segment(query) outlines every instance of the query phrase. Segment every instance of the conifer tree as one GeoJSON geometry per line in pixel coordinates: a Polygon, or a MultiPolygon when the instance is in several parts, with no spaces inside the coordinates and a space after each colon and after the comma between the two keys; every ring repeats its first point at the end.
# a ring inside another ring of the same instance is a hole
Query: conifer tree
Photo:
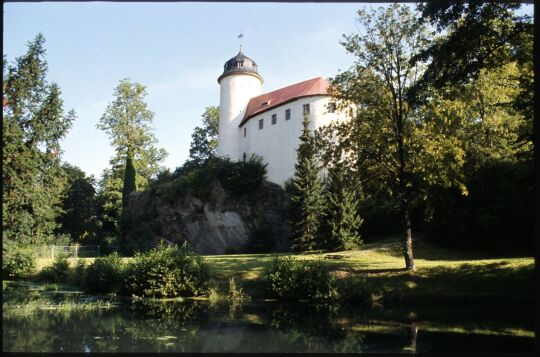
{"type": "Polygon", "coordinates": [[[321,230],[325,248],[334,251],[351,249],[361,244],[360,235],[358,231],[363,221],[358,214],[355,194],[345,180],[345,172],[342,166],[338,164],[330,170],[326,190],[326,201],[325,218],[321,223],[322,225],[321,230]]]}
{"type": "Polygon", "coordinates": [[[292,180],[291,211],[292,239],[291,249],[298,251],[303,251],[312,250],[321,246],[319,239],[319,226],[320,218],[324,205],[322,190],[322,185],[319,177],[320,167],[315,158],[315,152],[314,137],[310,134],[309,123],[309,118],[305,116],[303,122],[303,130],[300,139],[300,144],[297,150],[297,162],[295,166],[295,174],[292,180]]]}
{"type": "Polygon", "coordinates": [[[129,193],[136,191],[136,172],[135,168],[133,164],[133,154],[131,150],[128,150],[126,157],[126,163],[122,196],[123,209],[125,209],[129,202],[129,193]]]}
{"type": "Polygon", "coordinates": [[[45,60],[44,35],[38,34],[33,41],[29,42],[26,54],[16,59],[14,65],[6,67],[6,59],[3,59],[3,165],[2,185],[3,189],[3,232],[5,238],[19,243],[28,244],[46,243],[52,240],[57,225],[56,218],[62,212],[60,203],[66,182],[65,176],[60,165],[61,148],[59,142],[67,133],[75,117],[74,111],[64,113],[60,89],[57,84],[46,82],[47,64],[45,60]]]}

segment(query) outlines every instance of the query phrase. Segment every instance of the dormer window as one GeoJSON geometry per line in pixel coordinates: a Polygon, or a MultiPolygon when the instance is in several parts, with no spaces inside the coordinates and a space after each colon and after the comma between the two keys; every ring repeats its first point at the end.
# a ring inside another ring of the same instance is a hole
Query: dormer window
{"type": "Polygon", "coordinates": [[[267,102],[263,102],[261,105],[261,107],[268,107],[270,103],[270,101],[265,101],[267,102]]]}

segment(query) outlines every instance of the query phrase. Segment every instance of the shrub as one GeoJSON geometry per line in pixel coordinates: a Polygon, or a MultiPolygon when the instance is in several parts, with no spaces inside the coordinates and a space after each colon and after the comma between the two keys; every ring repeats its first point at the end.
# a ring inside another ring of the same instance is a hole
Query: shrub
{"type": "Polygon", "coordinates": [[[321,261],[302,261],[289,258],[276,258],[272,262],[265,270],[265,278],[270,293],[275,297],[279,299],[314,300],[326,300],[335,298],[338,296],[335,279],[330,274],[328,270],[321,261]]]}
{"type": "Polygon", "coordinates": [[[123,269],[121,260],[119,257],[118,253],[114,253],[106,257],[95,259],[93,263],[88,266],[84,275],[83,284],[84,288],[92,292],[104,293],[105,292],[115,292],[120,290],[123,280],[123,269]]]}
{"type": "Polygon", "coordinates": [[[58,254],[53,262],[53,264],[42,269],[37,279],[52,283],[66,283],[70,281],[70,267],[67,255],[63,254],[58,254]]]}
{"type": "Polygon", "coordinates": [[[4,240],[3,245],[2,274],[2,279],[17,279],[29,277],[35,272],[36,266],[36,258],[31,248],[18,245],[10,241],[4,240]]]}
{"type": "Polygon", "coordinates": [[[71,277],[70,282],[72,285],[79,286],[83,287],[86,276],[86,272],[87,266],[85,259],[78,259],[75,266],[71,271],[71,277]]]}
{"type": "Polygon", "coordinates": [[[125,276],[123,291],[125,294],[143,297],[162,297],[195,296],[206,292],[207,288],[207,283],[209,275],[208,270],[201,257],[191,252],[187,243],[179,247],[167,247],[161,246],[144,253],[137,253],[131,263],[127,266],[125,276]]]}
{"type": "Polygon", "coordinates": [[[214,182],[219,182],[225,191],[229,194],[235,196],[241,196],[253,190],[259,186],[267,171],[266,166],[260,157],[253,155],[246,161],[235,161],[225,158],[211,158],[202,167],[198,167],[187,170],[176,179],[160,186],[157,190],[159,194],[169,199],[173,199],[184,194],[188,191],[200,198],[207,198],[209,195],[214,182]]]}

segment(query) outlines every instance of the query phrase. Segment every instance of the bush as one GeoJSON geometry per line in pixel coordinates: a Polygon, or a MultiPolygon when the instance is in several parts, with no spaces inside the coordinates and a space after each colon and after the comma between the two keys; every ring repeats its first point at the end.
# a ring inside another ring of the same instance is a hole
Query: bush
{"type": "Polygon", "coordinates": [[[38,279],[51,283],[67,283],[71,280],[70,267],[67,255],[63,254],[58,254],[53,262],[53,264],[42,269],[42,270],[39,274],[38,279]]]}
{"type": "Polygon", "coordinates": [[[272,262],[265,270],[265,278],[270,294],[279,299],[314,300],[327,300],[337,298],[338,294],[337,291],[335,278],[331,276],[328,270],[321,261],[302,261],[289,258],[276,258],[272,262]]]}
{"type": "Polygon", "coordinates": [[[206,292],[209,275],[207,267],[203,262],[202,257],[191,252],[187,243],[179,247],[167,247],[161,246],[144,253],[137,253],[133,261],[126,268],[123,292],[128,295],[133,295],[141,297],[163,297],[194,296],[202,294],[206,292]]]}
{"type": "Polygon", "coordinates": [[[93,263],[89,265],[84,274],[83,287],[89,291],[98,293],[111,292],[116,292],[120,290],[123,280],[123,271],[122,262],[117,253],[114,253],[106,257],[95,259],[93,263]]]}
{"type": "Polygon", "coordinates": [[[4,240],[3,245],[2,274],[2,279],[15,279],[26,278],[35,273],[36,265],[36,258],[34,252],[28,247],[23,247],[10,241],[4,240]]]}
{"type": "Polygon", "coordinates": [[[71,271],[71,278],[69,282],[73,285],[82,287],[84,285],[86,277],[86,273],[87,265],[85,260],[83,259],[78,259],[75,266],[71,271]]]}
{"type": "Polygon", "coordinates": [[[225,191],[229,194],[235,196],[241,196],[253,190],[259,186],[263,179],[266,173],[266,164],[263,163],[261,158],[252,155],[247,161],[232,161],[226,158],[213,158],[208,160],[203,167],[193,168],[185,172],[178,178],[160,186],[157,192],[167,198],[172,199],[189,192],[200,198],[207,198],[211,191],[214,182],[219,182],[225,191]]]}

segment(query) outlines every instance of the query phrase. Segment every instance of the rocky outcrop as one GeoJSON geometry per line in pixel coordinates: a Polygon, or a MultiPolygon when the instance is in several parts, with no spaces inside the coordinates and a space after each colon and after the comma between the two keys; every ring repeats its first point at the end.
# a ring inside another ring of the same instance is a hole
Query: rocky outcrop
{"type": "Polygon", "coordinates": [[[286,215],[287,209],[287,198],[285,192],[279,185],[264,181],[255,189],[242,195],[232,195],[227,193],[216,180],[208,190],[205,198],[196,197],[189,191],[183,194],[173,195],[161,188],[131,194],[126,212],[129,223],[126,238],[128,242],[146,240],[149,246],[154,246],[161,240],[177,243],[188,241],[195,251],[202,254],[216,254],[253,252],[253,241],[269,240],[267,246],[271,251],[282,251],[287,249],[289,232],[286,215]]]}

